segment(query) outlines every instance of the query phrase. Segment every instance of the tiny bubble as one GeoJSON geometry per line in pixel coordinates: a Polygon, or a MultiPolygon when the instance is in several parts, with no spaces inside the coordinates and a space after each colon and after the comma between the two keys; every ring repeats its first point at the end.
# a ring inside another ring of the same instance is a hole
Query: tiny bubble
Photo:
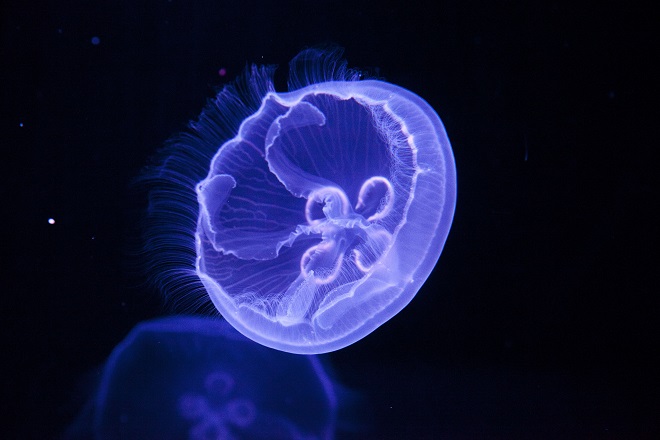
{"type": "Polygon", "coordinates": [[[48,221],[48,223],[52,225],[55,224],[55,220],[53,218],[49,218],[48,221]]]}
{"type": "Polygon", "coordinates": [[[220,68],[218,72],[219,76],[224,77],[227,73],[226,69],[223,67],[224,68],[220,68]]]}
{"type": "Polygon", "coordinates": [[[91,43],[94,45],[99,45],[100,43],[100,38],[96,36],[95,36],[91,38],[91,43]]]}
{"type": "Polygon", "coordinates": [[[21,121],[19,124],[19,127],[23,127],[24,125],[21,121]]]}

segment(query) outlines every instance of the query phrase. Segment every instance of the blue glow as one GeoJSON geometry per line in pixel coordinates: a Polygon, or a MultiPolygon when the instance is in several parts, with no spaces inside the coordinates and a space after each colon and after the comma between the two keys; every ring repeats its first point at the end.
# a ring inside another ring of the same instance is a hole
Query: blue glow
{"type": "Polygon", "coordinates": [[[200,298],[199,279],[218,311],[241,333],[263,345],[293,353],[320,353],[340,349],[359,340],[391,318],[410,302],[436,265],[452,223],[456,196],[456,171],[451,147],[439,116],[422,98],[403,88],[379,80],[361,80],[361,73],[348,68],[338,51],[305,50],[290,62],[289,92],[277,93],[273,84],[274,68],[253,66],[235,84],[225,87],[191,126],[193,132],[175,139],[163,164],[153,175],[153,181],[162,185],[151,193],[151,215],[154,226],[148,237],[153,269],[174,301],[195,291],[191,304],[200,298]]]}
{"type": "Polygon", "coordinates": [[[337,413],[337,404],[333,385],[316,357],[292,355],[263,347],[242,336],[224,321],[210,318],[172,317],[138,324],[113,351],[105,365],[91,411],[84,415],[69,429],[66,438],[190,440],[223,439],[329,439],[334,437],[337,413]],[[91,422],[92,429],[85,428],[91,422]]]}

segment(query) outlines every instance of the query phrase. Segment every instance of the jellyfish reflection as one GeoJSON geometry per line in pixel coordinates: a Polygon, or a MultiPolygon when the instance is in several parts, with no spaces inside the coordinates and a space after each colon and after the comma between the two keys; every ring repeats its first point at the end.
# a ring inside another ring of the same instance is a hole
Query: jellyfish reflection
{"type": "MultiPolygon", "coordinates": [[[[252,439],[333,439],[337,410],[337,401],[333,385],[316,357],[292,355],[261,346],[242,336],[224,321],[206,318],[172,317],[139,324],[114,350],[104,367],[100,384],[87,418],[91,420],[90,437],[101,439],[179,440],[252,439]]],[[[79,422],[66,438],[87,438],[79,422]]]]}

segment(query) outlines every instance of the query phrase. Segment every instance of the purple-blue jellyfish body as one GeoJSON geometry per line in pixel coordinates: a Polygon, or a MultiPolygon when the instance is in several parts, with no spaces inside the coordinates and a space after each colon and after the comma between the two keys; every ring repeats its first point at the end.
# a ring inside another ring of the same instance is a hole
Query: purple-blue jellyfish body
{"type": "Polygon", "coordinates": [[[113,351],[104,368],[93,410],[93,436],[99,439],[186,439],[193,440],[238,439],[329,439],[334,437],[337,403],[333,386],[317,358],[313,356],[298,356],[269,349],[257,344],[242,336],[224,321],[209,318],[171,317],[139,324],[113,351]]]}
{"type": "MultiPolygon", "coordinates": [[[[328,352],[342,348],[366,336],[405,307],[424,283],[439,258],[453,219],[456,194],[456,173],[452,151],[441,120],[428,103],[408,90],[379,80],[361,80],[361,73],[349,69],[336,51],[305,50],[290,63],[289,92],[280,94],[273,89],[273,69],[253,67],[239,82],[224,89],[192,126],[194,133],[179,140],[176,147],[190,151],[213,151],[205,175],[195,184],[195,196],[198,208],[194,233],[194,270],[216,308],[238,331],[261,344],[287,352],[308,354],[328,352]]],[[[161,214],[179,203],[181,195],[162,190],[159,200],[173,199],[160,205],[161,214]]],[[[186,168],[170,165],[169,175],[179,179],[186,168]]],[[[163,228],[161,243],[171,239],[163,228]]]]}

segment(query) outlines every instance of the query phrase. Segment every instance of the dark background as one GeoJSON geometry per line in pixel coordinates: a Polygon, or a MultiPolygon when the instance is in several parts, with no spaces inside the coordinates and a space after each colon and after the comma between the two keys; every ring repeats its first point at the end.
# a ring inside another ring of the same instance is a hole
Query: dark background
{"type": "Polygon", "coordinates": [[[350,65],[368,70],[425,98],[441,115],[454,149],[458,176],[458,198],[454,224],[439,263],[426,284],[407,308],[364,340],[328,356],[342,382],[365,395],[372,412],[371,429],[355,438],[655,438],[660,433],[657,364],[658,351],[657,220],[652,211],[658,203],[652,184],[655,117],[650,111],[655,77],[648,68],[658,51],[653,14],[621,2],[601,2],[596,8],[571,1],[312,2],[174,1],[7,1],[2,6],[1,64],[3,253],[4,281],[0,296],[2,318],[2,438],[53,439],[71,422],[81,404],[80,379],[99,365],[137,322],[165,314],[157,291],[143,286],[139,277],[127,275],[127,243],[143,202],[129,184],[169,137],[184,129],[220,86],[241,73],[247,63],[279,64],[277,86],[284,91],[288,61],[304,47],[328,42],[343,46],[350,65]]]}

